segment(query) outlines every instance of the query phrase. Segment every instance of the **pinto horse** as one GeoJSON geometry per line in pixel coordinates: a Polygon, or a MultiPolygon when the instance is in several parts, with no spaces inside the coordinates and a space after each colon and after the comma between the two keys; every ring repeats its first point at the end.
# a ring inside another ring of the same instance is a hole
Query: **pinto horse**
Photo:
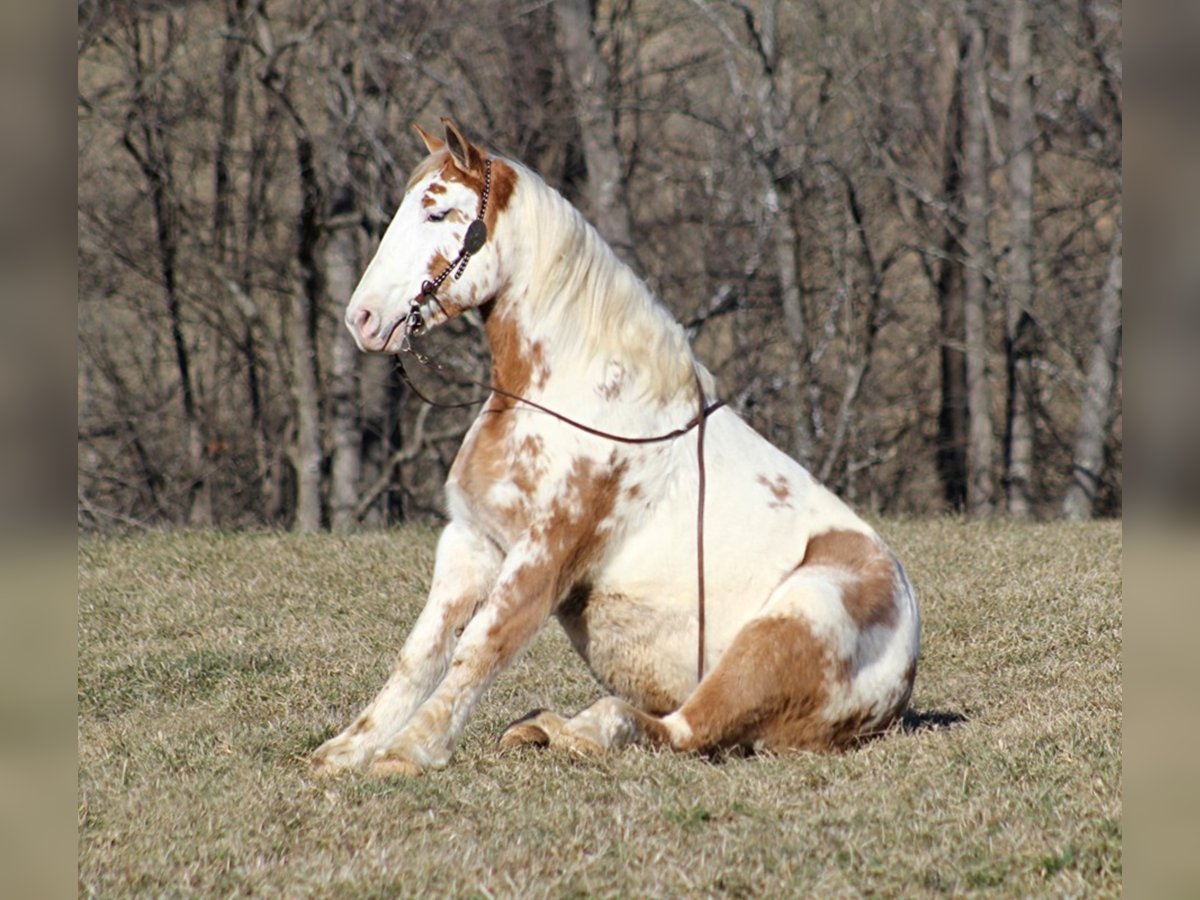
{"type": "Polygon", "coordinates": [[[689,752],[744,747],[777,750],[839,750],[887,728],[906,708],[915,676],[920,624],[915,595],[903,568],[876,533],[798,463],[768,443],[727,406],[716,407],[714,379],[694,358],[682,328],[574,208],[529,169],[474,145],[446,118],[444,140],[418,129],[431,155],[417,167],[398,211],[348,305],[346,322],[363,351],[401,352],[411,334],[475,308],[482,317],[491,354],[493,391],[465,438],[445,483],[449,523],[440,536],[429,597],[383,689],[346,729],[316,750],[312,765],[320,774],[361,767],[380,774],[415,774],[447,764],[474,706],[491,682],[554,616],[608,695],[569,719],[544,709],[527,715],[503,732],[501,746],[532,744],[596,753],[638,743],[689,752]],[[697,546],[697,496],[706,471],[706,556],[697,546]],[[627,443],[610,437],[673,435],[655,442],[627,443]],[[698,558],[705,606],[698,608],[698,558]]]}

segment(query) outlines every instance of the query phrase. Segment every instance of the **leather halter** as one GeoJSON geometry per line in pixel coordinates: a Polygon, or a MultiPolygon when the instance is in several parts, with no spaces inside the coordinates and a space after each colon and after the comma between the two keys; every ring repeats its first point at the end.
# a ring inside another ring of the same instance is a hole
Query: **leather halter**
{"type": "Polygon", "coordinates": [[[456,280],[460,279],[471,257],[483,247],[489,236],[485,218],[490,197],[492,178],[492,161],[489,157],[485,162],[484,181],[476,217],[470,224],[464,236],[463,243],[456,258],[449,262],[435,278],[423,281],[420,294],[410,302],[410,310],[402,321],[406,324],[400,350],[410,351],[409,338],[422,332],[426,326],[419,310],[421,300],[427,299],[436,305],[449,320],[450,315],[436,293],[452,271],[456,280]]]}

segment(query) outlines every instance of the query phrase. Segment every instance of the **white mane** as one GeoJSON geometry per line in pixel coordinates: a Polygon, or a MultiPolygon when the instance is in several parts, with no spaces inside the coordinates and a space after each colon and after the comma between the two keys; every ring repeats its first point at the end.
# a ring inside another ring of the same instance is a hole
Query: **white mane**
{"type": "Polygon", "coordinates": [[[682,327],[636,274],[616,254],[577,210],[530,169],[505,159],[518,173],[517,187],[507,212],[519,240],[528,242],[529,271],[521,273],[528,286],[528,295],[521,298],[522,317],[556,336],[556,346],[580,358],[617,360],[651,400],[668,401],[690,393],[698,371],[707,397],[714,393],[713,377],[695,360],[682,327]]]}

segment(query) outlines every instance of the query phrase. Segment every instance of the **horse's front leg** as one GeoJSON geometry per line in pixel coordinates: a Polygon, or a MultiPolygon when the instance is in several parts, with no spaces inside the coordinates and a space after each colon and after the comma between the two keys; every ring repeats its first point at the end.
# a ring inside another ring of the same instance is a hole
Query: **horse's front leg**
{"type": "Polygon", "coordinates": [[[318,748],[311,759],[314,770],[322,775],[364,765],[394,736],[443,679],[458,639],[487,597],[503,558],[491,542],[459,523],[450,522],[439,539],[434,572],[428,600],[403,647],[401,655],[383,689],[344,731],[318,748]]]}
{"type": "Polygon", "coordinates": [[[483,608],[470,622],[455,649],[447,674],[433,693],[371,763],[372,773],[412,775],[447,764],[474,706],[495,676],[531,642],[551,613],[562,583],[561,562],[547,553],[545,548],[532,541],[522,541],[513,547],[483,608]]]}

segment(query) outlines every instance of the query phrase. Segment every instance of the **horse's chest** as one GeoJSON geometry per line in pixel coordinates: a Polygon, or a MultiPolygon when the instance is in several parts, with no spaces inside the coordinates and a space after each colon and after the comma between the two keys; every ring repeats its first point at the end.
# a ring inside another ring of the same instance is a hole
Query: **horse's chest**
{"type": "Polygon", "coordinates": [[[479,419],[468,433],[451,468],[446,486],[452,514],[466,514],[502,545],[510,545],[528,526],[533,517],[539,480],[546,475],[547,462],[541,451],[542,442],[534,436],[520,437],[514,434],[510,416],[503,414],[484,415],[479,419]]]}
{"type": "Polygon", "coordinates": [[[452,466],[447,485],[452,514],[464,515],[506,549],[540,522],[570,531],[587,530],[579,520],[584,512],[606,506],[609,514],[617,514],[613,494],[621,478],[610,459],[594,459],[574,447],[556,445],[550,435],[521,426],[516,415],[500,412],[484,413],[471,429],[452,466]]]}

